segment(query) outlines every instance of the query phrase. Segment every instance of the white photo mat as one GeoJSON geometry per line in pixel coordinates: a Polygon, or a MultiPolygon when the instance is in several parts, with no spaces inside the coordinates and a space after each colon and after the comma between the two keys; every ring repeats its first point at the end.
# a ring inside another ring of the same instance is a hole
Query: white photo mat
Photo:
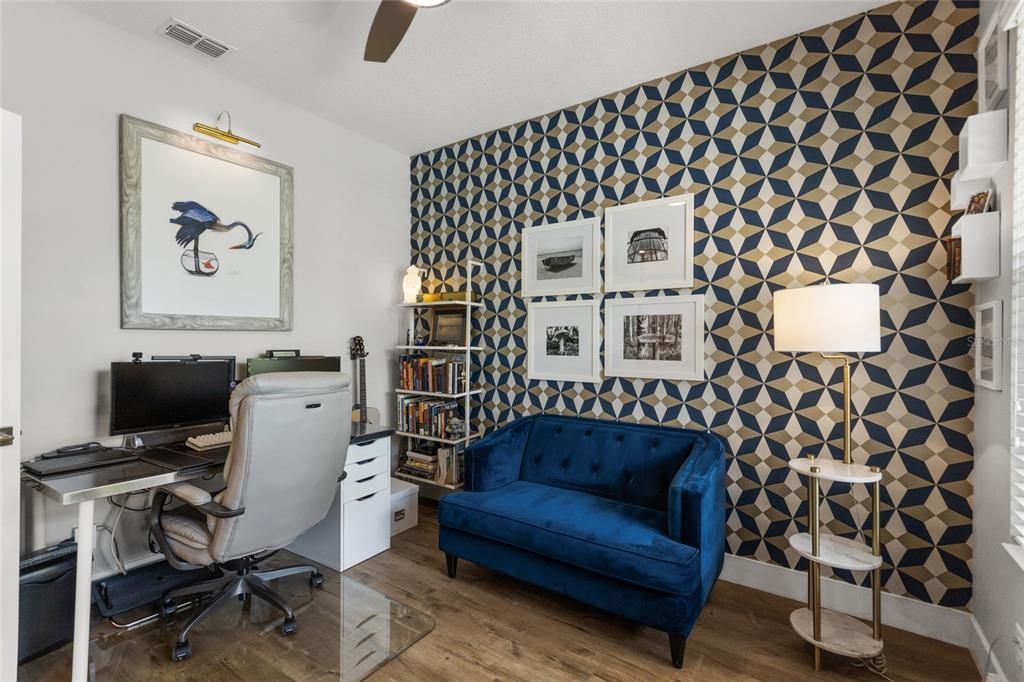
{"type": "Polygon", "coordinates": [[[600,347],[600,302],[596,300],[573,300],[575,301],[529,302],[527,320],[527,379],[540,380],[582,382],[601,382],[600,347]]]}
{"type": "Polygon", "coordinates": [[[605,292],[690,288],[694,286],[694,247],[693,194],[684,194],[675,196],[611,207],[605,209],[605,292]]]}
{"type": "Polygon", "coordinates": [[[976,386],[996,391],[1002,391],[1002,357],[1003,353],[1002,332],[1002,300],[994,300],[974,307],[975,323],[974,348],[975,362],[974,377],[976,386]]]}
{"type": "Polygon", "coordinates": [[[982,32],[978,44],[977,53],[978,91],[978,109],[980,113],[996,110],[1008,89],[1008,47],[1007,32],[1000,28],[1000,17],[996,14],[982,32]]]}
{"type": "Polygon", "coordinates": [[[704,381],[704,352],[705,296],[701,295],[689,295],[610,299],[605,300],[605,375],[617,377],[704,381]]]}
{"type": "Polygon", "coordinates": [[[523,297],[595,293],[600,290],[600,260],[601,252],[600,219],[595,217],[526,227],[522,232],[521,265],[521,285],[523,297]]]}

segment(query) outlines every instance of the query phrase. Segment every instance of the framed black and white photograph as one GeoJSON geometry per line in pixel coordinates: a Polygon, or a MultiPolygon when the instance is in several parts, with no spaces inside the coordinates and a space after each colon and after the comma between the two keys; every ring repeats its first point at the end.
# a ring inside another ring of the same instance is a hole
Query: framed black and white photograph
{"type": "Polygon", "coordinates": [[[600,220],[595,217],[552,224],[531,226],[524,229],[522,235],[522,260],[521,275],[522,295],[526,297],[594,293],[600,290],[600,220]]]}
{"type": "Polygon", "coordinates": [[[693,196],[688,194],[611,207],[605,210],[605,290],[609,292],[685,288],[692,287],[694,258],[693,196]]]}
{"type": "Polygon", "coordinates": [[[976,386],[998,391],[1002,391],[1002,300],[996,300],[975,306],[975,334],[974,338],[975,364],[974,378],[976,386]]]}
{"type": "Polygon", "coordinates": [[[600,323],[599,300],[578,300],[576,301],[530,302],[528,306],[527,331],[527,379],[542,380],[584,382],[599,382],[601,378],[600,355],[600,323]]]}
{"type": "Polygon", "coordinates": [[[605,301],[605,376],[679,380],[704,380],[704,295],[686,295],[645,298],[609,299],[605,301]]]}
{"type": "Polygon", "coordinates": [[[1007,33],[1000,28],[999,16],[994,16],[982,33],[978,45],[977,59],[978,79],[978,101],[980,113],[998,109],[1008,89],[1008,58],[1007,33]]]}
{"type": "Polygon", "coordinates": [[[282,331],[292,329],[292,250],[293,170],[288,166],[123,114],[120,119],[122,328],[130,329],[168,329],[282,331]]]}

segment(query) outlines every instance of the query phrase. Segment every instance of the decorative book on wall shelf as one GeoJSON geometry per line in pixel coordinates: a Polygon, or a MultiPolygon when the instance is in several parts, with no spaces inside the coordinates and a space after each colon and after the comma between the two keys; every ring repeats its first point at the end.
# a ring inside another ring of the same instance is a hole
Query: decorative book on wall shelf
{"type": "Polygon", "coordinates": [[[958,283],[968,283],[996,278],[1000,273],[999,255],[1000,235],[1000,211],[990,211],[983,213],[962,215],[953,226],[950,235],[942,239],[947,251],[946,275],[949,280],[958,283]]]}
{"type": "Polygon", "coordinates": [[[474,356],[481,348],[472,345],[472,315],[484,305],[474,295],[474,276],[478,277],[483,263],[468,260],[465,300],[449,300],[402,304],[409,312],[409,343],[398,345],[397,428],[396,434],[402,441],[396,477],[444,490],[457,490],[463,488],[465,447],[483,435],[474,423],[471,400],[482,393],[482,388],[472,385],[474,356]],[[461,339],[445,338],[459,345],[417,345],[410,342],[419,336],[436,311],[443,308],[465,310],[465,320],[461,339]]]}

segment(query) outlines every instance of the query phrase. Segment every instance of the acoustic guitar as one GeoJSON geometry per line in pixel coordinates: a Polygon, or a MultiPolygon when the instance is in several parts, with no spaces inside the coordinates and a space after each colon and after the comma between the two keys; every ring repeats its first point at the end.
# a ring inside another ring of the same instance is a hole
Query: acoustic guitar
{"type": "Polygon", "coordinates": [[[375,424],[380,423],[380,413],[378,409],[367,406],[366,389],[365,359],[368,355],[365,349],[363,340],[361,336],[354,336],[350,342],[350,356],[356,362],[358,379],[358,397],[357,402],[353,405],[352,416],[352,421],[364,424],[371,423],[375,424]]]}

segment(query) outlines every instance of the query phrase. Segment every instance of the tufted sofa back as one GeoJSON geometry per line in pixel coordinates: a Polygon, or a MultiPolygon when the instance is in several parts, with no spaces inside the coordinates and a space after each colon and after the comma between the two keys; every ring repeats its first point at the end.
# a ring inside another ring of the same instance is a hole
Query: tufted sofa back
{"type": "Polygon", "coordinates": [[[534,418],[523,455],[519,479],[526,481],[586,492],[598,496],[662,511],[666,510],[670,482],[698,440],[711,437],[702,431],[549,415],[542,415],[534,418]]]}

